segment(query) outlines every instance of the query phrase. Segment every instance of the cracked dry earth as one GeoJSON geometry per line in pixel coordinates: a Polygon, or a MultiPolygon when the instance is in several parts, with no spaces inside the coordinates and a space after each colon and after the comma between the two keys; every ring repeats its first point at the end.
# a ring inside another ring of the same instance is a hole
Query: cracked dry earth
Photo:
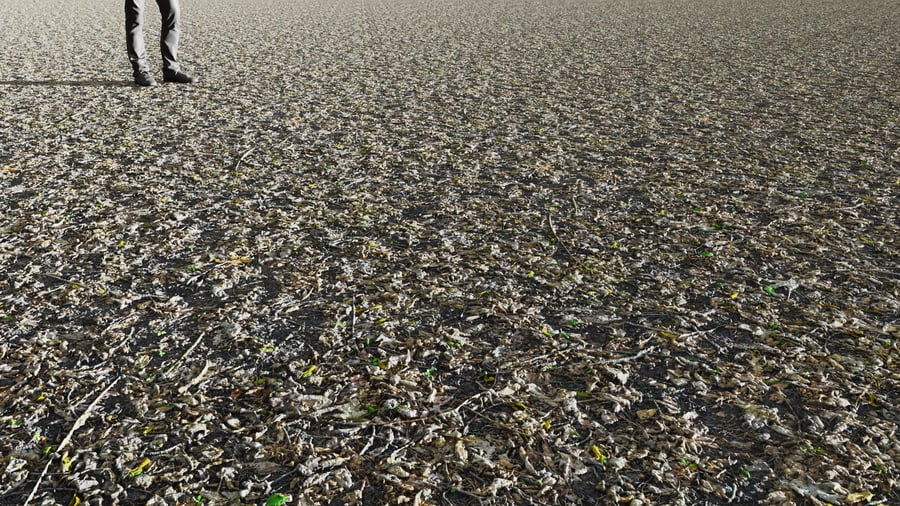
{"type": "MultiPolygon", "coordinates": [[[[125,55],[121,1],[0,0],[0,315],[0,503],[46,505],[328,504],[509,505],[898,504],[900,309],[898,97],[900,11],[894,1],[546,0],[183,0],[182,66],[202,79],[197,85],[134,89],[125,55]]],[[[147,38],[154,64],[159,15],[148,1],[147,38]]]]}

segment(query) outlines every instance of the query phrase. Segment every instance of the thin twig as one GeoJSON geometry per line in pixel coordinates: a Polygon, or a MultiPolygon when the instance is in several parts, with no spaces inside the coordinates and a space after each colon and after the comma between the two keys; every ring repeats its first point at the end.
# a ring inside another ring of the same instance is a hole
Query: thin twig
{"type": "Polygon", "coordinates": [[[373,445],[376,434],[377,428],[373,426],[372,430],[372,434],[369,440],[365,446],[359,451],[358,455],[361,457],[367,452],[369,448],[373,445]]]}
{"type": "Polygon", "coordinates": [[[62,124],[70,120],[80,116],[86,113],[93,108],[93,103],[91,107],[86,107],[59,120],[54,124],[57,126],[62,124]]]}
{"type": "Polygon", "coordinates": [[[197,346],[204,337],[206,332],[202,332],[198,337],[184,353],[162,374],[162,377],[166,377],[178,366],[183,362],[186,358],[197,346]]]}
{"type": "Polygon", "coordinates": [[[548,219],[550,228],[555,240],[560,244],[565,251],[569,257],[574,258],[574,256],[568,247],[565,242],[562,241],[558,235],[554,224],[552,218],[552,214],[548,212],[548,219]]]}
{"type": "Polygon", "coordinates": [[[356,333],[355,329],[356,323],[356,311],[355,298],[355,294],[354,294],[351,301],[351,342],[355,344],[358,348],[360,347],[356,339],[356,333]]]}
{"type": "MultiPolygon", "coordinates": [[[[88,420],[99,403],[119,380],[117,377],[101,392],[74,423],[72,427],[60,444],[55,454],[59,456],[70,442],[74,432],[83,426],[88,420]]],[[[34,497],[38,490],[42,481],[46,475],[53,460],[52,457],[47,463],[28,497],[24,503],[24,506],[27,506],[34,497]]]]}
{"type": "Polygon", "coordinates": [[[238,160],[235,165],[233,170],[236,171],[247,156],[253,152],[256,148],[256,146],[249,148],[246,152],[243,153],[243,154],[238,160]]]}
{"type": "Polygon", "coordinates": [[[634,355],[607,360],[600,362],[603,364],[610,364],[626,362],[630,361],[637,360],[648,354],[652,352],[656,349],[656,346],[652,346],[640,351],[634,355]]]}
{"type": "Polygon", "coordinates": [[[204,366],[200,372],[188,383],[178,388],[178,393],[183,394],[191,388],[196,385],[204,381],[206,375],[209,370],[211,364],[209,360],[206,360],[204,366]]]}

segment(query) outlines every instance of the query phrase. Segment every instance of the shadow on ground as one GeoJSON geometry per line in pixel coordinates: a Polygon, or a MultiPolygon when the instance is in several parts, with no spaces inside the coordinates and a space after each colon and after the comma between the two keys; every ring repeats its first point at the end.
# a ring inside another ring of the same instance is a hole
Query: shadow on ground
{"type": "Polygon", "coordinates": [[[0,81],[0,85],[9,86],[61,86],[84,87],[112,87],[133,86],[133,82],[126,80],[55,80],[50,79],[46,80],[8,80],[0,81]]]}

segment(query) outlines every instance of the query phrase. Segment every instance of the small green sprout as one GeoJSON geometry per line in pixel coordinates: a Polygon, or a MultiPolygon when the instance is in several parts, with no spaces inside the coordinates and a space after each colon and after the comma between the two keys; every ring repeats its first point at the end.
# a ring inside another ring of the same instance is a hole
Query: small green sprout
{"type": "Polygon", "coordinates": [[[818,455],[822,455],[826,454],[826,450],[821,447],[817,447],[809,445],[804,445],[800,447],[800,450],[806,453],[810,453],[818,455]]]}

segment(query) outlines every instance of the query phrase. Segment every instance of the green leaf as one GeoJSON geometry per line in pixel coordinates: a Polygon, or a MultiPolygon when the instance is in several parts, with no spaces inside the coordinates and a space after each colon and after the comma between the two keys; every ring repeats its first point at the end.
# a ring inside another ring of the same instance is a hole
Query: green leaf
{"type": "Polygon", "coordinates": [[[266,506],[281,506],[285,504],[289,500],[290,496],[286,496],[278,493],[275,493],[268,497],[266,502],[266,506]]]}
{"type": "Polygon", "coordinates": [[[774,295],[775,293],[775,288],[771,285],[765,285],[763,289],[766,293],[770,295],[774,295]]]}

